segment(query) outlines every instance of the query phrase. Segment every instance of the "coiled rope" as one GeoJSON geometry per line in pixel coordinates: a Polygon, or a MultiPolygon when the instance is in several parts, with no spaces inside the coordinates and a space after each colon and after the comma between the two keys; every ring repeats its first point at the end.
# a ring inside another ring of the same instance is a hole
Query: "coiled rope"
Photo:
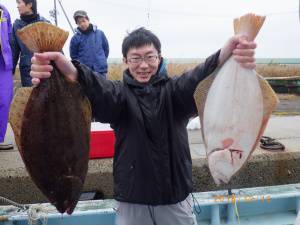
{"type": "Polygon", "coordinates": [[[27,213],[28,219],[28,225],[36,225],[40,219],[42,225],[47,225],[48,219],[48,212],[47,208],[42,206],[43,205],[30,205],[30,206],[18,203],[6,198],[0,196],[0,203],[7,204],[14,206],[18,208],[27,213]]]}

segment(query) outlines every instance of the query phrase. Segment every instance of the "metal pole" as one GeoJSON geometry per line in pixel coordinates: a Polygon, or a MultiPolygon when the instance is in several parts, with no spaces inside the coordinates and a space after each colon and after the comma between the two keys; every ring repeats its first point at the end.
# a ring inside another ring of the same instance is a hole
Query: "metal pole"
{"type": "Polygon", "coordinates": [[[150,20],[151,6],[151,0],[148,0],[148,4],[147,15],[148,29],[150,29],[150,20]]]}
{"type": "Polygon", "coordinates": [[[56,0],[54,0],[54,17],[56,27],[58,24],[57,17],[57,13],[56,0]]]}
{"type": "Polygon", "coordinates": [[[62,5],[61,0],[58,0],[59,3],[66,18],[71,29],[73,33],[75,33],[74,28],[73,28],[69,19],[62,5]]]}

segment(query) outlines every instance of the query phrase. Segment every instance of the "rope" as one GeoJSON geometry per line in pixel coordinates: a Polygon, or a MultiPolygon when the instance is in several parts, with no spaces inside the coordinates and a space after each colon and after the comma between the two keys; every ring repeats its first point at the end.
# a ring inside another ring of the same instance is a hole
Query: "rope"
{"type": "Polygon", "coordinates": [[[148,204],[148,209],[150,216],[151,219],[153,223],[153,225],[156,225],[157,224],[155,219],[154,212],[154,207],[149,205],[148,204]]]}
{"type": "Polygon", "coordinates": [[[0,203],[2,203],[12,205],[25,211],[26,210],[29,208],[27,205],[24,205],[13,201],[6,198],[0,196],[0,203]]]}
{"type": "Polygon", "coordinates": [[[193,194],[192,192],[191,194],[193,201],[195,212],[199,215],[200,215],[202,211],[200,205],[198,201],[193,194]]]}
{"type": "Polygon", "coordinates": [[[228,196],[231,196],[232,204],[234,204],[234,207],[235,213],[237,217],[238,223],[240,225],[240,218],[238,209],[237,205],[236,194],[234,194],[233,195],[232,190],[230,187],[228,190],[228,196]]]}
{"type": "Polygon", "coordinates": [[[234,206],[236,215],[238,220],[238,224],[240,225],[240,218],[238,209],[236,201],[234,201],[234,206]]]}
{"type": "Polygon", "coordinates": [[[40,219],[42,223],[42,225],[47,225],[48,219],[48,211],[45,209],[47,208],[40,205],[32,205],[30,206],[18,203],[6,198],[0,196],[0,203],[8,204],[16,207],[22,210],[27,212],[28,218],[28,225],[36,225],[40,219]]]}
{"type": "Polygon", "coordinates": [[[27,211],[28,219],[28,225],[35,225],[37,224],[40,219],[42,224],[43,225],[47,225],[48,219],[48,214],[47,210],[44,209],[46,208],[40,205],[32,205],[32,207],[31,205],[27,211]]]}
{"type": "Polygon", "coordinates": [[[276,139],[269,137],[265,136],[262,136],[261,140],[260,138],[260,147],[265,150],[272,151],[283,151],[285,150],[285,146],[281,143],[277,141],[276,140],[276,139]]]}

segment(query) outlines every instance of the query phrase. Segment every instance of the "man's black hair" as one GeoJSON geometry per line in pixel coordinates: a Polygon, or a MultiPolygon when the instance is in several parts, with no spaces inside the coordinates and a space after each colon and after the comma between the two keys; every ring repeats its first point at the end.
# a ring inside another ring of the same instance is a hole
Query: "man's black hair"
{"type": "Polygon", "coordinates": [[[32,8],[33,14],[37,14],[37,4],[36,0],[23,0],[23,1],[26,5],[30,3],[32,3],[32,8]]]}
{"type": "Polygon", "coordinates": [[[149,45],[153,44],[159,55],[161,52],[161,45],[160,41],[156,35],[151,32],[151,31],[146,29],[143,27],[141,27],[129,33],[128,34],[124,39],[122,45],[122,54],[125,59],[130,48],[137,48],[141,47],[145,45],[149,45]]]}

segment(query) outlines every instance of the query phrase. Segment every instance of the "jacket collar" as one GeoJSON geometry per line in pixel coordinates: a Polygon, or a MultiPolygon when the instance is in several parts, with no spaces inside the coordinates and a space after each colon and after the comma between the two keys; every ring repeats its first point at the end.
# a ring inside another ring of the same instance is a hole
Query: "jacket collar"
{"type": "MultiPolygon", "coordinates": [[[[78,26],[75,30],[75,32],[79,34],[83,34],[80,30],[79,28],[78,30],[78,26]]],[[[93,28],[93,32],[95,32],[97,30],[97,26],[93,24],[92,23],[93,28]]]]}
{"type": "Polygon", "coordinates": [[[31,14],[29,15],[22,15],[21,14],[20,19],[26,23],[32,23],[38,21],[40,18],[39,14],[31,14]]]}
{"type": "MultiPolygon", "coordinates": [[[[19,19],[16,19],[16,23],[20,26],[25,26],[33,22],[29,22],[22,20],[21,18],[17,18],[19,19]]],[[[46,21],[47,23],[47,20],[43,17],[38,14],[37,15],[37,16],[35,20],[32,21],[35,22],[42,21],[46,21]]]]}

